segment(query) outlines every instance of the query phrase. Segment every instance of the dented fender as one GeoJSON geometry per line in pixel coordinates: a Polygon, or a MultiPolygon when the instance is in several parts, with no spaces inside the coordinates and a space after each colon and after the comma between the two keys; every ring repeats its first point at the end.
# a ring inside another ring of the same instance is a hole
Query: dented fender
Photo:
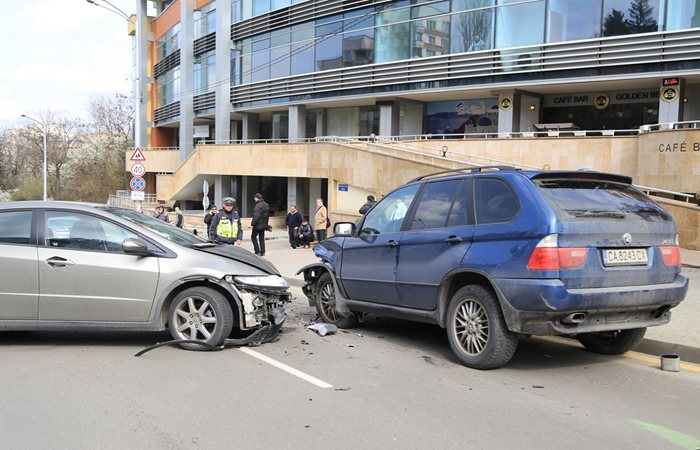
{"type": "Polygon", "coordinates": [[[344,296],[339,287],[334,268],[330,264],[322,262],[318,262],[303,267],[297,271],[297,275],[303,273],[305,283],[302,289],[308,300],[309,306],[316,306],[317,291],[317,283],[319,279],[324,273],[328,272],[331,276],[335,291],[335,299],[337,312],[344,316],[348,316],[352,314],[346,303],[347,298],[344,296]]]}

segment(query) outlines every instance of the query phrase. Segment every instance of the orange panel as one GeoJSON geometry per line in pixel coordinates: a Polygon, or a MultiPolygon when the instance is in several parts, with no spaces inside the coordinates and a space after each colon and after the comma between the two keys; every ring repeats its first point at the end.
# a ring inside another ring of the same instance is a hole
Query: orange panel
{"type": "Polygon", "coordinates": [[[175,0],[161,15],[152,22],[152,30],[155,41],[164,34],[180,21],[180,0],[175,0]]]}
{"type": "Polygon", "coordinates": [[[195,7],[195,9],[199,9],[208,4],[209,3],[210,3],[214,0],[196,0],[195,7]]]}
{"type": "Polygon", "coordinates": [[[152,147],[173,147],[172,137],[173,129],[169,128],[152,128],[152,147]]]}

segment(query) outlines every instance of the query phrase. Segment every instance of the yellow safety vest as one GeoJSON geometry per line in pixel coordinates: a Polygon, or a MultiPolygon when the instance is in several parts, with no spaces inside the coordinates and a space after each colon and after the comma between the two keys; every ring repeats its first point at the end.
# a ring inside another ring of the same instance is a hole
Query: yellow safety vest
{"type": "Polygon", "coordinates": [[[238,222],[237,218],[234,213],[234,220],[232,221],[225,215],[220,215],[218,224],[216,230],[216,235],[227,238],[236,238],[238,234],[238,222]]]}

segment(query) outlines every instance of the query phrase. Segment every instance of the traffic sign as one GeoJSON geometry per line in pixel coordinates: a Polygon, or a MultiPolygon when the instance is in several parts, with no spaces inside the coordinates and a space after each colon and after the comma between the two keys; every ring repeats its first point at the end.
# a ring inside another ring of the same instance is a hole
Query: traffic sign
{"type": "Polygon", "coordinates": [[[130,184],[131,189],[135,191],[144,191],[146,186],[146,182],[143,178],[139,176],[136,176],[131,179],[130,184]]]}
{"type": "Polygon", "coordinates": [[[146,171],[144,165],[140,163],[134,163],[131,167],[131,174],[134,176],[139,176],[139,177],[144,175],[146,171]]]}
{"type": "Polygon", "coordinates": [[[134,201],[144,201],[145,199],[145,193],[142,191],[131,191],[131,200],[134,201]]]}
{"type": "Polygon", "coordinates": [[[146,159],[139,147],[136,147],[130,159],[132,161],[145,161],[146,159]]]}

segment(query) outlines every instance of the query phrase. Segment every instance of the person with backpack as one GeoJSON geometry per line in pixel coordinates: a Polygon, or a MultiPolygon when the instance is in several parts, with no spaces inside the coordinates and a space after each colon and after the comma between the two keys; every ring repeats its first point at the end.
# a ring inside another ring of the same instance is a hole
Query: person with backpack
{"type": "Polygon", "coordinates": [[[210,240],[223,244],[230,244],[239,246],[242,244],[243,234],[240,218],[234,207],[236,202],[234,198],[230,197],[223,198],[223,209],[214,215],[211,220],[209,235],[210,240]]]}
{"type": "Polygon", "coordinates": [[[253,215],[251,223],[252,232],[251,235],[255,254],[259,256],[265,256],[265,233],[268,229],[269,223],[269,216],[270,210],[269,205],[263,198],[262,194],[256,193],[254,196],[255,205],[253,209],[253,215]]]}

